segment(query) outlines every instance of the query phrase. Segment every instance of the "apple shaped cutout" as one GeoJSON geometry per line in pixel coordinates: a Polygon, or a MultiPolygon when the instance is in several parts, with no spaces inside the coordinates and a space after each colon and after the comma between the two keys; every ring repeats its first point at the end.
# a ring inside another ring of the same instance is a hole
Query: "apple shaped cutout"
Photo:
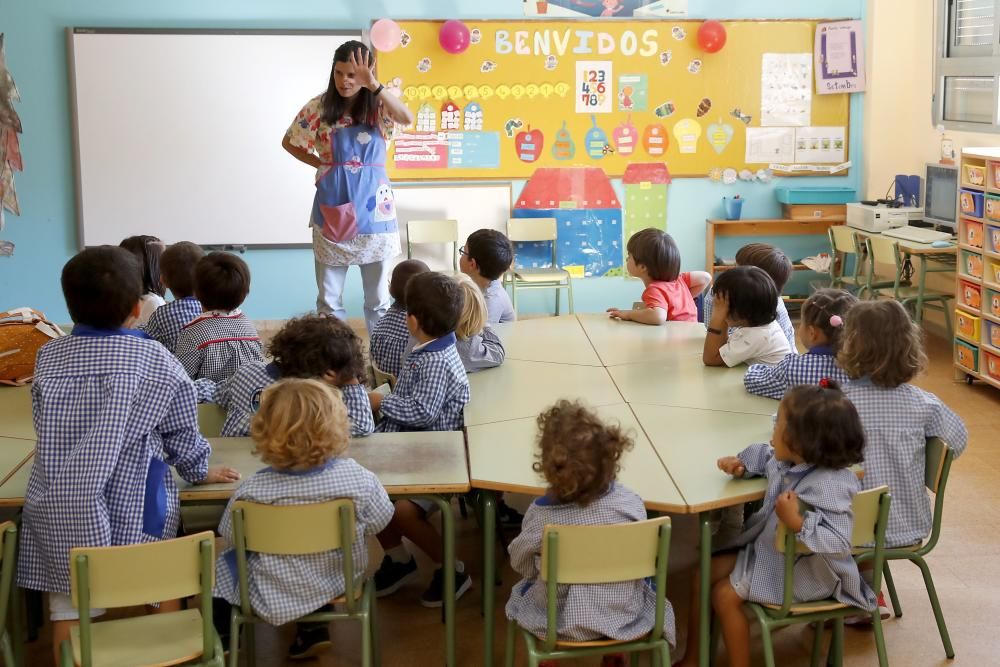
{"type": "Polygon", "coordinates": [[[731,125],[724,123],[713,123],[707,128],[708,140],[710,144],[717,154],[721,154],[729,145],[733,137],[734,129],[731,125]]]}
{"type": "Polygon", "coordinates": [[[630,155],[634,152],[638,138],[638,131],[631,121],[631,113],[625,122],[617,126],[612,134],[616,149],[619,155],[626,156],[630,155]]]}
{"type": "Polygon", "coordinates": [[[515,137],[515,148],[519,159],[524,162],[529,163],[537,161],[541,155],[544,144],[544,136],[540,129],[532,129],[529,124],[525,130],[518,133],[515,137]]]}

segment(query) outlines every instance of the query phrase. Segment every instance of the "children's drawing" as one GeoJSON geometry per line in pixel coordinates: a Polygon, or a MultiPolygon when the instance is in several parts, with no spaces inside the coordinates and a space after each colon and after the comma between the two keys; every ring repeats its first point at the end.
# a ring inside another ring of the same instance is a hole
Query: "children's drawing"
{"type": "Polygon", "coordinates": [[[575,155],[575,144],[569,131],[568,132],[566,121],[563,121],[562,127],[557,131],[552,149],[552,154],[555,159],[560,160],[567,160],[572,159],[575,155]]]}
{"type": "Polygon", "coordinates": [[[608,146],[608,137],[606,132],[597,125],[596,115],[591,114],[592,128],[587,131],[585,138],[585,146],[588,156],[593,159],[602,159],[607,153],[604,147],[608,146]]]}
{"type": "Polygon", "coordinates": [[[665,154],[669,146],[669,136],[664,126],[658,123],[654,123],[647,126],[644,131],[642,142],[645,152],[649,155],[655,157],[661,157],[665,154]]]}

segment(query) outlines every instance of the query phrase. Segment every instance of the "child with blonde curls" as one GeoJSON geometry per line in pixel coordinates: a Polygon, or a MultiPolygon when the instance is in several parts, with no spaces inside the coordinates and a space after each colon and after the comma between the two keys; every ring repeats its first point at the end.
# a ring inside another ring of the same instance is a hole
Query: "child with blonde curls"
{"type": "Polygon", "coordinates": [[[825,377],[844,385],[848,380],[846,373],[841,369],[836,360],[844,319],[849,309],[858,303],[857,297],[843,290],[826,288],[815,291],[803,304],[799,336],[807,351],[802,355],[790,353],[776,365],[754,364],[750,366],[744,378],[744,386],[749,393],[780,400],[791,387],[802,384],[815,384],[825,377]]]}
{"type": "MultiPolygon", "coordinates": [[[[354,502],[356,523],[352,557],[359,586],[367,566],[366,538],[382,530],[393,516],[393,505],[375,475],[351,459],[343,456],[349,444],[351,424],[338,388],[314,379],[283,379],[264,390],[260,408],[251,421],[251,434],[256,446],[255,452],[268,467],[259,470],[236,490],[219,526],[220,535],[231,542],[233,538],[230,511],[237,500],[280,505],[307,504],[347,498],[354,502]]],[[[248,554],[250,604],[257,615],[272,625],[282,625],[317,610],[329,608],[328,603],[345,592],[341,549],[306,555],[248,554]]],[[[234,548],[227,548],[216,562],[216,606],[214,617],[221,636],[228,635],[229,605],[240,605],[239,589],[234,548]]],[[[300,623],[288,656],[297,659],[314,656],[330,645],[327,624],[300,623]]]]}
{"type": "MultiPolygon", "coordinates": [[[[548,485],[547,494],[534,502],[525,513],[521,534],[509,545],[511,567],[524,577],[513,588],[506,609],[507,618],[515,620],[521,627],[541,638],[546,634],[546,584],[540,577],[540,567],[543,533],[546,525],[606,525],[646,520],[646,513],[641,497],[616,481],[621,455],[634,444],[620,427],[605,424],[595,414],[578,403],[561,400],[537,418],[539,433],[539,451],[534,469],[544,475],[548,485]]],[[[633,640],[650,633],[655,616],[655,591],[646,580],[638,580],[596,585],[560,585],[559,590],[558,638],[567,641],[589,641],[602,639],[633,640]]],[[[665,611],[663,633],[672,646],[676,643],[673,611],[668,601],[665,611]]],[[[625,665],[623,655],[605,655],[602,666],[625,665]]]]}
{"type": "Polygon", "coordinates": [[[505,352],[502,341],[495,331],[489,325],[486,303],[481,289],[467,275],[459,273],[454,276],[464,295],[463,306],[455,332],[457,340],[456,347],[467,373],[501,365],[505,357],[505,352]]]}

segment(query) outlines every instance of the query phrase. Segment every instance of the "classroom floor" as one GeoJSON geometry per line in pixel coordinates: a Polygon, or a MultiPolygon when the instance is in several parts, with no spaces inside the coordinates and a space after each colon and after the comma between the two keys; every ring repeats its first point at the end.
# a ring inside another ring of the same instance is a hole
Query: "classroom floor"
{"type": "MultiPolygon", "coordinates": [[[[918,569],[909,563],[895,563],[893,573],[905,614],[884,624],[890,662],[911,667],[996,664],[1000,649],[1000,634],[995,631],[1000,612],[1000,516],[994,510],[1000,496],[1000,392],[990,387],[969,387],[953,380],[950,346],[941,338],[928,337],[930,371],[916,383],[939,396],[962,416],[971,432],[969,448],[953,467],[948,487],[942,540],[928,559],[956,652],[954,661],[946,660],[918,569]]],[[[443,627],[439,610],[421,608],[418,599],[431,573],[421,562],[423,579],[378,602],[380,640],[384,666],[409,667],[444,664],[443,627]]],[[[477,525],[472,518],[457,521],[457,550],[474,577],[474,588],[458,602],[458,664],[470,667],[483,664],[483,625],[479,595],[481,551],[477,525]]],[[[343,622],[332,625],[335,648],[320,659],[296,663],[284,658],[293,628],[260,628],[257,634],[258,666],[301,665],[328,667],[360,664],[360,644],[356,624],[343,622]]],[[[685,619],[690,583],[696,559],[696,527],[691,517],[674,517],[668,594],[680,619],[685,619]]],[[[806,665],[812,641],[812,631],[800,625],[775,633],[776,662],[780,665],[806,665]]],[[[846,666],[875,665],[874,643],[870,631],[846,630],[846,666]]],[[[504,602],[508,589],[518,578],[505,566],[497,596],[495,665],[503,665],[504,602]]],[[[38,640],[27,647],[27,665],[49,665],[50,641],[47,626],[38,640]]],[[[560,662],[568,667],[599,664],[599,659],[560,662]]],[[[684,623],[680,623],[678,640],[683,647],[684,623]]],[[[523,647],[518,647],[519,665],[525,664],[523,647]]],[[[373,552],[371,561],[377,563],[382,554],[373,552]]]]}

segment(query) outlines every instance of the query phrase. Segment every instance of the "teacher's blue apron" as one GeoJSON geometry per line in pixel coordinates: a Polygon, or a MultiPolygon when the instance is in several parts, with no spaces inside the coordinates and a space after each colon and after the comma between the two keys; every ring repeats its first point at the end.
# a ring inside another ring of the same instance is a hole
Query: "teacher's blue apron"
{"type": "Polygon", "coordinates": [[[348,243],[360,235],[396,233],[398,229],[392,189],[385,169],[386,157],[386,142],[375,127],[365,124],[353,124],[346,127],[336,128],[330,132],[333,162],[329,169],[318,179],[311,220],[320,230],[323,236],[334,243],[348,243]]]}

